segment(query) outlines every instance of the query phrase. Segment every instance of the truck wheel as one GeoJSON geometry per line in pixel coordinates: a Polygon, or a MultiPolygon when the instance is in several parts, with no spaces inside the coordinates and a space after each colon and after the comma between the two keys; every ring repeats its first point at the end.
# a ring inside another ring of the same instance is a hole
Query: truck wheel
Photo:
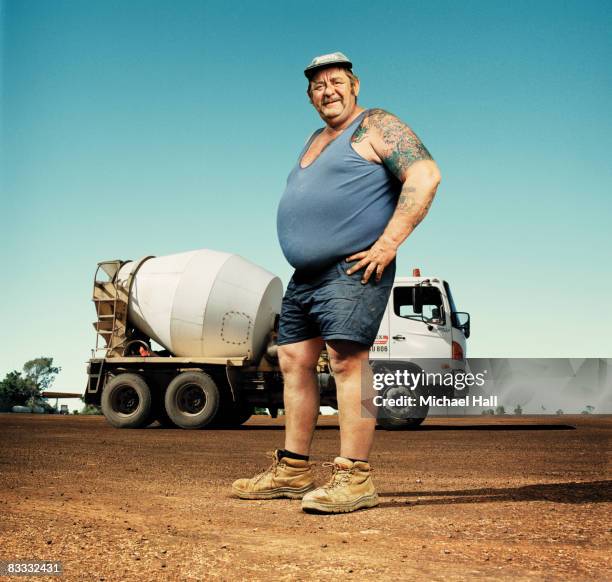
{"type": "Polygon", "coordinates": [[[214,381],[209,375],[199,372],[184,372],[175,377],[170,383],[165,393],[165,408],[170,420],[180,427],[186,429],[195,429],[202,428],[210,423],[216,416],[220,400],[219,391],[214,381]]]}
{"type": "MultiPolygon", "coordinates": [[[[427,416],[429,409],[429,405],[404,406],[379,406],[378,412],[377,422],[379,426],[387,430],[398,430],[416,428],[424,421],[427,416]]],[[[410,390],[404,387],[390,386],[380,395],[384,398],[397,399],[401,396],[410,396],[418,398],[418,391],[411,392],[410,390]]]]}
{"type": "Polygon", "coordinates": [[[152,399],[150,390],[143,378],[135,374],[125,373],[116,376],[106,384],[102,392],[101,403],[102,412],[110,424],[117,428],[140,428],[149,424],[151,419],[152,399]]]}
{"type": "Polygon", "coordinates": [[[421,418],[395,419],[396,418],[379,418],[377,421],[378,426],[386,430],[399,430],[410,429],[418,427],[424,421],[426,417],[425,416],[421,418]]]}

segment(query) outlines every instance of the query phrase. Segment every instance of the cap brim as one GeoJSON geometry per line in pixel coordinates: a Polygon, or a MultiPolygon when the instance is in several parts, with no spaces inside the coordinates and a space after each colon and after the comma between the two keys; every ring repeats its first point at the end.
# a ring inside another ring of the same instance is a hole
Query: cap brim
{"type": "Polygon", "coordinates": [[[352,69],[352,63],[348,61],[340,61],[338,62],[332,62],[318,65],[306,68],[304,71],[305,76],[310,80],[313,75],[318,71],[325,68],[337,67],[340,68],[352,69]]]}

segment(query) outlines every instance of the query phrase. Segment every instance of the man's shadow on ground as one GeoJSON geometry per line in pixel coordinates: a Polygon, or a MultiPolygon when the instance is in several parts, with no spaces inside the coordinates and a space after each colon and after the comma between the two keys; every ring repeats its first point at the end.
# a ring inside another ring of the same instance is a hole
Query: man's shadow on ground
{"type": "Polygon", "coordinates": [[[612,480],[602,480],[600,481],[554,483],[527,485],[514,488],[487,488],[459,490],[395,492],[385,492],[378,494],[382,499],[393,498],[388,501],[381,501],[379,507],[403,507],[423,505],[445,505],[517,501],[546,501],[575,504],[608,502],[612,501],[612,480]]]}

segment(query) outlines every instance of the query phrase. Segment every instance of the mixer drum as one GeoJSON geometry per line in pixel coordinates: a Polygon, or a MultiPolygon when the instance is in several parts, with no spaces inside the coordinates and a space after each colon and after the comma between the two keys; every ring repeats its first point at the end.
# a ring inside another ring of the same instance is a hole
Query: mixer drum
{"type": "MultiPolygon", "coordinates": [[[[176,356],[189,357],[246,357],[257,360],[263,352],[276,315],[280,313],[283,291],[281,280],[273,274],[237,255],[206,249],[147,259],[137,271],[131,289],[128,314],[130,323],[176,356]]],[[[134,261],[126,263],[118,273],[119,285],[127,286],[128,277],[138,264],[134,261]]]]}

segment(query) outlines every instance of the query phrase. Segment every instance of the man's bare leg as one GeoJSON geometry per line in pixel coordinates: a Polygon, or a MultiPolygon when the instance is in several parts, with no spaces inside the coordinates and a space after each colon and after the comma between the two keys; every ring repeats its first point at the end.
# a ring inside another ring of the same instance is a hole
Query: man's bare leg
{"type": "Polygon", "coordinates": [[[319,412],[320,395],[315,371],[317,362],[324,345],[323,340],[319,337],[295,343],[279,346],[278,355],[284,383],[285,431],[285,449],[301,455],[309,455],[310,449],[319,412]]]}
{"type": "MultiPolygon", "coordinates": [[[[285,449],[294,453],[308,456],[315,428],[319,410],[319,390],[315,372],[317,362],[324,344],[320,337],[300,342],[279,346],[279,361],[284,380],[285,422],[286,422],[285,449]]],[[[237,479],[232,485],[232,495],[245,499],[272,499],[284,497],[300,500],[307,493],[315,489],[314,475],[311,464],[307,460],[287,455],[279,458],[280,450],[274,452],[274,460],[269,469],[250,478],[237,479]]]]}
{"type": "Polygon", "coordinates": [[[362,416],[362,394],[361,385],[362,366],[371,375],[370,366],[364,366],[364,361],[368,360],[369,352],[363,345],[343,340],[331,340],[326,343],[336,383],[340,427],[341,445],[340,458],[334,459],[334,468],[329,482],[305,494],[302,499],[302,509],[308,512],[343,513],[376,506],[380,501],[371,477],[371,469],[368,459],[374,438],[376,419],[362,416]]]}
{"type": "MultiPolygon", "coordinates": [[[[351,459],[368,460],[374,438],[376,423],[376,418],[367,418],[362,415],[362,389],[361,391],[363,361],[369,358],[369,350],[359,343],[341,340],[331,340],[326,343],[330,358],[330,362],[334,375],[337,393],[341,442],[340,456],[351,459]]],[[[371,375],[371,369],[366,369],[371,375]]]]}

